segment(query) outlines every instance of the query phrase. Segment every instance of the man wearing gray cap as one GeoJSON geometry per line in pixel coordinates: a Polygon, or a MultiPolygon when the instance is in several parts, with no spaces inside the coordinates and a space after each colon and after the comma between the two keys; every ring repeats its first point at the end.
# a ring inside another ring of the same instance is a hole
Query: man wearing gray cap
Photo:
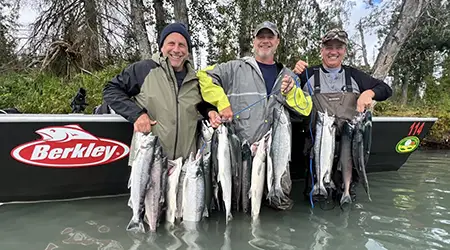
{"type": "MultiPolygon", "coordinates": [[[[380,101],[384,101],[392,95],[392,89],[384,82],[374,78],[367,74],[355,68],[348,66],[342,64],[347,51],[348,35],[345,31],[336,28],[330,30],[322,37],[321,46],[321,50],[322,64],[305,69],[307,65],[304,61],[297,62],[294,72],[300,76],[302,88],[311,94],[313,102],[313,106],[312,119],[317,116],[318,111],[322,112],[327,111],[329,115],[334,115],[336,118],[336,145],[339,146],[335,151],[338,156],[335,165],[339,171],[334,171],[333,178],[337,183],[345,183],[342,190],[338,184],[337,192],[341,205],[351,203],[356,197],[353,187],[357,180],[356,176],[352,173],[352,163],[345,159],[352,157],[348,155],[350,151],[345,143],[346,140],[339,140],[343,133],[346,122],[351,120],[360,112],[364,112],[366,108],[370,107],[373,100],[380,101]],[[343,171],[344,168],[348,170],[350,171],[343,171]],[[344,148],[349,150],[342,150],[344,148]]],[[[320,196],[319,189],[316,189],[311,193],[320,196]]],[[[307,194],[312,187],[310,185],[306,187],[305,194],[307,194]]],[[[312,129],[316,127],[313,124],[312,129]]]]}
{"type": "MultiPolygon", "coordinates": [[[[281,63],[273,59],[280,41],[280,32],[274,23],[266,21],[257,25],[254,33],[252,57],[245,57],[210,66],[198,72],[201,93],[204,100],[217,107],[220,117],[216,117],[213,127],[217,127],[222,121],[232,121],[236,132],[241,138],[255,149],[258,142],[265,138],[272,126],[274,112],[292,113],[301,117],[306,117],[310,114],[312,107],[311,97],[305,92],[295,86],[292,78],[297,76],[281,63]]],[[[287,202],[283,205],[278,206],[279,209],[289,209],[293,202],[287,202]]]]}
{"type": "Polygon", "coordinates": [[[290,81],[296,75],[281,63],[273,59],[280,41],[279,30],[274,23],[266,21],[257,25],[254,32],[253,47],[254,56],[241,58],[224,63],[210,66],[198,72],[202,98],[218,108],[220,116],[212,126],[217,127],[221,122],[235,120],[237,130],[241,133],[242,137],[251,144],[259,140],[270,129],[273,108],[279,108],[281,104],[302,116],[308,116],[312,108],[311,100],[305,91],[295,91],[294,81],[290,81]],[[263,96],[267,99],[256,104],[263,96]],[[232,114],[239,111],[238,115],[232,114]],[[293,102],[295,97],[297,103],[293,102]],[[254,104],[251,108],[247,106],[254,104]]]}

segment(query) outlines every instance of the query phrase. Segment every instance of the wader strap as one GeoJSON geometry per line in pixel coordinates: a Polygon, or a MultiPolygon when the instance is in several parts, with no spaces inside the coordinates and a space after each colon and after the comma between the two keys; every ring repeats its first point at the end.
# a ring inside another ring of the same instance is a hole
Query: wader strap
{"type": "Polygon", "coordinates": [[[320,75],[319,68],[315,68],[313,69],[314,83],[314,93],[316,94],[320,93],[320,75]]]}
{"type": "Polygon", "coordinates": [[[346,67],[344,68],[345,72],[345,79],[346,91],[351,93],[352,92],[353,92],[351,80],[350,68],[346,67]]]}

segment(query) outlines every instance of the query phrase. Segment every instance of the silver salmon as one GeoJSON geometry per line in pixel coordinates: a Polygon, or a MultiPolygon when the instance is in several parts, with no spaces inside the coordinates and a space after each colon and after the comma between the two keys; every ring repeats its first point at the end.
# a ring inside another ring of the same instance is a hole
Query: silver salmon
{"type": "Polygon", "coordinates": [[[183,187],[183,221],[194,222],[199,222],[203,216],[205,205],[205,189],[203,171],[201,164],[201,155],[199,150],[194,159],[194,154],[192,151],[189,158],[189,163],[186,167],[186,176],[184,180],[183,187]]]}
{"type": "Polygon", "coordinates": [[[210,161],[211,167],[211,177],[212,185],[213,201],[211,204],[211,209],[215,209],[218,211],[224,210],[221,207],[221,203],[219,197],[219,187],[218,180],[219,168],[218,157],[217,159],[218,153],[218,147],[219,143],[218,136],[218,131],[217,128],[213,134],[211,141],[211,157],[210,161]]]}
{"type": "Polygon", "coordinates": [[[177,158],[179,159],[173,160],[168,160],[168,179],[166,197],[166,202],[167,206],[166,211],[166,219],[168,222],[175,223],[175,213],[177,210],[177,196],[179,177],[181,172],[182,164],[182,157],[177,158]]]}
{"type": "Polygon", "coordinates": [[[241,142],[240,138],[236,134],[234,129],[231,124],[228,127],[228,132],[231,161],[232,185],[232,209],[239,211],[241,195],[241,189],[242,183],[241,179],[242,171],[242,163],[241,142]]]}
{"type": "Polygon", "coordinates": [[[334,189],[335,187],[333,182],[331,179],[331,173],[333,164],[335,147],[335,133],[336,127],[334,126],[335,116],[329,116],[327,112],[323,113],[318,111],[317,123],[316,128],[316,135],[314,143],[315,165],[317,181],[313,188],[313,196],[320,195],[328,198],[328,193],[326,189],[326,185],[328,185],[334,189]]]}
{"type": "Polygon", "coordinates": [[[344,190],[340,201],[340,205],[349,204],[353,202],[350,195],[350,187],[352,179],[353,164],[352,157],[352,141],[354,129],[354,125],[353,125],[348,122],[344,122],[342,132],[340,146],[339,168],[341,170],[344,187],[344,190]]]}
{"type": "Polygon", "coordinates": [[[292,182],[290,176],[289,164],[291,159],[291,149],[292,145],[291,128],[290,118],[288,112],[283,107],[280,109],[274,109],[274,122],[272,130],[271,157],[273,161],[274,181],[272,190],[272,193],[268,193],[269,200],[271,201],[272,205],[281,210],[286,210],[292,208],[293,202],[289,197],[292,186],[292,182]]]}
{"type": "Polygon", "coordinates": [[[260,211],[262,198],[264,190],[264,186],[266,166],[267,142],[268,136],[271,130],[265,136],[256,143],[257,147],[255,155],[253,159],[252,166],[251,180],[250,193],[249,197],[251,201],[251,213],[252,219],[258,218],[260,211]]]}
{"type": "Polygon", "coordinates": [[[244,213],[249,213],[250,211],[250,202],[249,195],[251,183],[252,169],[252,155],[251,151],[250,146],[247,141],[242,144],[242,166],[241,185],[242,183],[241,190],[241,197],[242,209],[244,213]]]}
{"type": "Polygon", "coordinates": [[[273,187],[274,185],[274,175],[273,160],[271,156],[272,154],[271,149],[272,151],[271,143],[272,145],[272,133],[271,133],[268,138],[266,152],[267,159],[265,160],[267,161],[266,168],[266,172],[267,194],[267,198],[271,204],[271,200],[274,198],[275,194],[273,187]]]}
{"type": "Polygon", "coordinates": [[[202,158],[202,164],[204,177],[205,189],[205,208],[203,216],[208,217],[211,210],[211,206],[213,193],[212,183],[211,158],[211,150],[212,138],[214,133],[214,129],[210,125],[208,121],[204,120],[202,122],[201,138],[202,138],[200,145],[202,158]]]}
{"type": "Polygon", "coordinates": [[[188,164],[190,164],[190,162],[189,158],[187,159],[185,159],[185,161],[181,168],[181,170],[178,182],[178,186],[176,203],[177,203],[176,207],[175,218],[177,220],[181,220],[183,216],[183,196],[184,192],[183,187],[186,174],[186,169],[188,164]]]}
{"type": "Polygon", "coordinates": [[[164,166],[164,156],[162,151],[162,147],[158,139],[155,145],[154,154],[154,158],[152,166],[150,172],[150,184],[145,199],[145,213],[149,226],[151,232],[155,232],[158,226],[160,216],[164,203],[164,194],[165,188],[164,186],[163,175],[166,174],[166,166],[164,166]]]}
{"type": "Polygon", "coordinates": [[[218,163],[218,176],[217,180],[220,185],[222,192],[222,198],[225,205],[226,219],[227,224],[233,218],[231,212],[232,190],[232,185],[231,162],[231,153],[229,145],[228,133],[228,129],[225,125],[221,124],[216,130],[218,137],[217,159],[218,163]]]}
{"type": "Polygon", "coordinates": [[[371,201],[371,198],[369,189],[369,185],[366,172],[366,166],[370,152],[371,134],[371,126],[372,128],[371,119],[371,114],[369,110],[369,113],[361,113],[354,118],[353,122],[355,125],[352,144],[352,156],[354,165],[361,180],[363,186],[368,196],[369,201],[371,201]],[[367,147],[365,151],[365,142],[365,140],[367,147]]]}
{"type": "Polygon", "coordinates": [[[144,200],[149,187],[150,179],[150,169],[153,162],[153,157],[154,147],[157,137],[150,133],[147,135],[137,132],[136,137],[137,153],[132,165],[128,186],[130,190],[130,197],[128,205],[133,210],[133,215],[126,229],[128,231],[145,232],[146,230],[144,226],[144,200]]]}

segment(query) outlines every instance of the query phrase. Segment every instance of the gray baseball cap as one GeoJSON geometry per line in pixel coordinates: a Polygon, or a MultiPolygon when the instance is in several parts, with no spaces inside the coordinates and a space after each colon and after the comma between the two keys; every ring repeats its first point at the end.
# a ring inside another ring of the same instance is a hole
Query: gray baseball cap
{"type": "Polygon", "coordinates": [[[279,31],[276,25],[276,24],[273,23],[269,21],[264,21],[256,26],[256,28],[254,32],[254,36],[255,36],[263,29],[269,29],[274,35],[279,37],[279,31]]]}

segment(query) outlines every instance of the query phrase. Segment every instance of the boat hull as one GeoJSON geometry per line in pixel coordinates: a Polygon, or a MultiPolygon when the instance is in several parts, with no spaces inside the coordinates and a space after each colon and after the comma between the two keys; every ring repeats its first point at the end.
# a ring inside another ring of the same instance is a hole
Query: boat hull
{"type": "MultiPolygon", "coordinates": [[[[128,193],[127,187],[130,171],[128,164],[128,152],[132,134],[133,126],[119,115],[87,115],[79,114],[57,115],[33,114],[9,114],[0,116],[0,150],[0,159],[2,171],[0,178],[0,203],[65,199],[124,194],[128,193]]],[[[433,118],[394,118],[374,117],[373,122],[373,140],[371,153],[369,161],[368,172],[389,171],[396,171],[404,164],[417,147],[412,150],[411,144],[404,140],[399,152],[398,143],[407,136],[416,136],[419,144],[437,119],[433,118]]],[[[291,173],[299,178],[303,176],[309,161],[303,153],[304,138],[309,132],[300,128],[300,124],[293,123],[293,149],[291,168],[291,173]]]]}

